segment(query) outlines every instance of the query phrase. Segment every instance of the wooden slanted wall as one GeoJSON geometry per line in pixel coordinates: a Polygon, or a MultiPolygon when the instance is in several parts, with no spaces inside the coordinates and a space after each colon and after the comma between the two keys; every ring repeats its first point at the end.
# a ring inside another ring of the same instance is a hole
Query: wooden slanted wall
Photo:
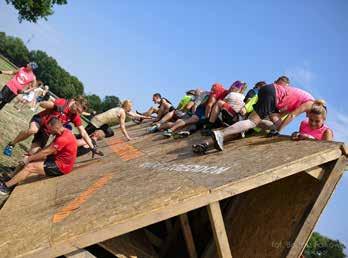
{"type": "MultiPolygon", "coordinates": [[[[319,197],[321,187],[325,179],[320,180],[302,171],[338,160],[342,155],[342,144],[331,142],[317,142],[311,141],[295,142],[286,137],[267,138],[255,137],[239,140],[226,144],[224,152],[211,151],[209,155],[199,156],[192,153],[191,145],[203,139],[197,134],[182,140],[164,139],[162,135],[146,133],[145,125],[129,127],[130,136],[139,137],[130,142],[123,142],[121,137],[116,137],[99,144],[106,157],[91,160],[86,156],[79,160],[74,171],[68,175],[23,185],[15,189],[0,212],[0,252],[2,258],[29,257],[49,257],[67,254],[85,247],[111,239],[164,220],[186,213],[191,223],[192,236],[199,256],[201,252],[200,244],[195,240],[197,226],[190,213],[195,210],[235,196],[240,199],[229,221],[225,221],[227,232],[233,257],[253,257],[257,253],[268,255],[272,252],[282,257],[289,248],[283,244],[295,239],[302,229],[300,225],[319,197]]],[[[320,214],[315,214],[313,222],[318,218],[320,214]]],[[[191,239],[188,229],[185,236],[191,239]]],[[[329,195],[334,189],[328,187],[329,195]]],[[[191,242],[191,255],[194,256],[191,242]]],[[[174,223],[173,231],[177,231],[174,223]]],[[[161,248],[156,247],[160,254],[161,248]]],[[[163,240],[163,245],[169,242],[163,240]]]]}

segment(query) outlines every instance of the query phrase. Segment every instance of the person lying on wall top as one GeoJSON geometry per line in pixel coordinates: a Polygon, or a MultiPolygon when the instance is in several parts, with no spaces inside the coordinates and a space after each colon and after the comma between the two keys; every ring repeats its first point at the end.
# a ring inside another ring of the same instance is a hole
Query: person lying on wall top
{"type": "Polygon", "coordinates": [[[153,126],[148,129],[148,132],[153,133],[169,128],[167,123],[170,122],[174,122],[178,120],[179,119],[183,119],[186,115],[186,117],[190,116],[186,113],[190,112],[194,105],[194,101],[196,96],[196,90],[188,90],[185,95],[180,101],[176,109],[169,112],[164,116],[157,122],[155,122],[153,126]]]}
{"type": "Polygon", "coordinates": [[[31,136],[34,135],[31,147],[28,153],[33,154],[45,147],[49,139],[50,133],[48,126],[48,122],[53,117],[57,117],[65,127],[69,127],[71,122],[77,127],[82,137],[94,153],[98,153],[96,146],[94,146],[81,121],[80,114],[87,109],[87,102],[85,98],[81,96],[77,97],[78,98],[68,100],[61,98],[51,101],[44,101],[40,103],[40,106],[45,109],[45,110],[33,116],[29,123],[29,128],[19,133],[15,139],[8,143],[3,152],[7,156],[12,156],[13,150],[16,144],[25,140],[31,136]]]}
{"type": "MultiPolygon", "coordinates": [[[[137,114],[152,118],[154,123],[158,122],[159,121],[168,113],[175,110],[175,109],[172,104],[169,100],[163,97],[162,97],[160,93],[156,93],[152,95],[152,100],[154,103],[154,107],[153,105],[150,109],[143,113],[136,111],[137,114]],[[154,114],[158,115],[154,118],[150,117],[154,114]]],[[[141,122],[145,119],[140,119],[139,122],[141,122]]],[[[133,119],[133,121],[135,121],[136,122],[137,121],[133,119]]]]}
{"type": "Polygon", "coordinates": [[[13,178],[6,182],[0,181],[0,195],[8,195],[18,183],[20,183],[32,175],[40,175],[50,177],[54,177],[67,174],[71,172],[76,161],[77,147],[76,139],[72,132],[64,127],[61,121],[56,117],[51,117],[47,122],[47,126],[49,130],[55,137],[51,144],[34,154],[29,155],[24,157],[22,168],[13,178]]]}
{"type": "MultiPolygon", "coordinates": [[[[269,118],[273,123],[271,127],[271,131],[270,136],[276,135],[297,116],[303,113],[306,113],[310,111],[314,103],[314,99],[311,94],[301,89],[289,86],[289,79],[285,76],[280,76],[273,84],[267,85],[261,88],[258,95],[258,102],[253,106],[254,110],[246,120],[240,121],[222,130],[217,130],[212,132],[212,137],[211,141],[202,142],[201,145],[207,145],[203,148],[198,148],[202,150],[207,150],[212,144],[218,151],[223,151],[224,146],[224,142],[234,139],[236,135],[256,127],[261,124],[263,119],[269,118]],[[284,120],[280,119],[285,115],[287,115],[284,120]]],[[[192,145],[193,151],[197,152],[197,148],[192,145]]]]}
{"type": "Polygon", "coordinates": [[[11,102],[16,96],[29,87],[32,87],[36,85],[36,77],[33,71],[37,69],[38,65],[34,62],[29,62],[26,66],[14,71],[4,71],[0,70],[0,74],[13,75],[13,77],[6,84],[2,89],[0,93],[0,110],[7,104],[11,102]]]}
{"type": "Polygon", "coordinates": [[[228,91],[224,89],[222,85],[218,83],[214,83],[211,88],[211,92],[206,92],[199,90],[196,98],[195,103],[192,109],[194,112],[187,117],[178,120],[172,124],[168,124],[169,128],[165,129],[163,133],[164,136],[169,138],[170,137],[178,138],[185,137],[189,135],[198,129],[203,127],[207,120],[206,116],[206,107],[208,103],[215,103],[215,102],[228,94],[228,91]],[[188,128],[188,130],[181,131],[186,128],[188,128]]]}
{"type": "Polygon", "coordinates": [[[208,120],[204,126],[204,128],[202,131],[202,135],[211,135],[211,129],[223,126],[228,126],[238,121],[246,114],[245,105],[244,101],[245,97],[243,93],[247,87],[246,83],[238,80],[233,83],[230,87],[227,95],[223,99],[217,100],[212,109],[208,120]],[[221,117],[218,122],[219,115],[221,112],[221,117]]]}

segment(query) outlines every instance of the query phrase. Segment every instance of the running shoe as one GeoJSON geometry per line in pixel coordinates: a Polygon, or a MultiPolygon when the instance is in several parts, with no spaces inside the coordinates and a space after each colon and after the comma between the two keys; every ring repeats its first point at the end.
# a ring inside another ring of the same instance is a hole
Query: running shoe
{"type": "Polygon", "coordinates": [[[270,131],[267,136],[268,137],[272,137],[279,136],[279,132],[277,130],[274,129],[270,130],[270,131]]]}
{"type": "Polygon", "coordinates": [[[168,129],[163,132],[163,136],[167,137],[168,138],[172,137],[173,135],[173,131],[170,129],[168,129]]]}
{"type": "Polygon", "coordinates": [[[10,189],[1,181],[0,182],[0,195],[8,195],[10,193],[10,189]]]}
{"type": "Polygon", "coordinates": [[[179,131],[181,132],[174,133],[173,136],[174,139],[186,138],[187,137],[191,134],[190,133],[189,131],[179,131]]]}
{"type": "Polygon", "coordinates": [[[8,145],[4,148],[3,154],[9,157],[11,157],[13,153],[13,146],[9,145],[8,145]]]}
{"type": "Polygon", "coordinates": [[[206,154],[206,153],[208,149],[208,145],[207,143],[204,143],[200,144],[196,144],[192,145],[192,151],[197,154],[206,154]]]}
{"type": "Polygon", "coordinates": [[[154,133],[158,131],[159,130],[159,126],[156,124],[154,125],[149,128],[148,129],[149,134],[150,133],[154,133]]]}
{"type": "Polygon", "coordinates": [[[223,140],[224,142],[224,138],[223,135],[221,131],[215,130],[217,131],[213,131],[211,136],[214,143],[215,150],[216,149],[220,151],[223,151],[224,147],[223,140]]]}

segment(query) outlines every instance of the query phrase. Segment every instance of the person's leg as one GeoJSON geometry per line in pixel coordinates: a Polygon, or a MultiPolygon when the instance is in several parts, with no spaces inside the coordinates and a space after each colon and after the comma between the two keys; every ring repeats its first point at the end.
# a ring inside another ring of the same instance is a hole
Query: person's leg
{"type": "Polygon", "coordinates": [[[182,119],[180,119],[177,121],[175,123],[171,128],[172,131],[174,132],[179,129],[185,126],[197,123],[199,122],[199,117],[197,115],[193,115],[193,116],[189,118],[184,120],[182,119]]]}
{"type": "Polygon", "coordinates": [[[217,101],[216,97],[214,96],[216,95],[210,95],[208,100],[206,104],[205,111],[205,117],[208,118],[210,117],[211,112],[212,108],[217,101]]]}
{"type": "Polygon", "coordinates": [[[247,120],[240,121],[224,129],[220,130],[224,137],[228,137],[232,135],[240,133],[246,131],[255,127],[261,122],[261,118],[259,116],[256,112],[252,112],[247,120]]]}
{"type": "Polygon", "coordinates": [[[10,142],[10,145],[14,146],[16,144],[22,141],[23,141],[33,135],[37,133],[38,132],[40,127],[39,127],[38,123],[34,122],[31,122],[28,129],[20,132],[14,140],[10,142]]]}
{"type": "Polygon", "coordinates": [[[2,89],[0,93],[0,110],[7,104],[11,102],[16,96],[9,88],[5,85],[2,89]]]}
{"type": "Polygon", "coordinates": [[[212,125],[213,124],[215,123],[222,108],[225,103],[224,101],[220,100],[216,102],[212,109],[211,113],[210,114],[209,121],[212,125]]]}
{"type": "Polygon", "coordinates": [[[27,178],[32,174],[43,175],[45,175],[44,166],[44,161],[38,161],[36,162],[30,163],[26,166],[10,180],[5,183],[6,187],[10,187],[14,186],[23,181],[27,178]]]}
{"type": "Polygon", "coordinates": [[[169,129],[173,127],[175,123],[173,122],[167,122],[163,124],[161,124],[161,127],[160,125],[159,130],[164,130],[169,129]]]}
{"type": "Polygon", "coordinates": [[[282,122],[281,116],[282,118],[281,114],[277,113],[272,113],[270,116],[270,118],[274,125],[275,129],[279,129],[278,128],[282,122]]]}
{"type": "MultiPolygon", "coordinates": [[[[166,124],[165,123],[173,118],[174,114],[175,111],[171,111],[164,115],[159,121],[154,123],[154,125],[148,128],[148,130],[150,133],[154,133],[158,131],[163,129],[162,125],[166,124]]],[[[164,129],[168,129],[168,127],[164,126],[164,129]]]]}

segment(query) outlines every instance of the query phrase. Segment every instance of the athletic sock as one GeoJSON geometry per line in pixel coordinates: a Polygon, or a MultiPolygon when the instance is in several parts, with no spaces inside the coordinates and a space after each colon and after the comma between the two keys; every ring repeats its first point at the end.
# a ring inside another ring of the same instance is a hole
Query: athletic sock
{"type": "Polygon", "coordinates": [[[243,132],[244,132],[257,126],[256,125],[253,121],[252,121],[248,119],[246,120],[240,121],[230,126],[224,130],[224,134],[228,133],[229,134],[237,134],[243,132]]]}

